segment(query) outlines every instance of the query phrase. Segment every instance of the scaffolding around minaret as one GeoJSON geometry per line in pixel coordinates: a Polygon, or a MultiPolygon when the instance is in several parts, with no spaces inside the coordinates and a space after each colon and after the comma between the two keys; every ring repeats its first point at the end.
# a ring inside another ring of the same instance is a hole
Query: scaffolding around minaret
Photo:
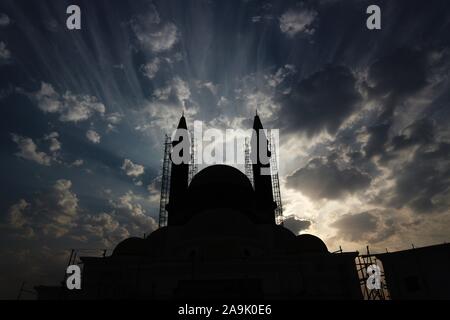
{"type": "MultiPolygon", "coordinates": [[[[170,136],[166,134],[164,146],[164,155],[162,168],[161,183],[160,207],[159,218],[159,228],[167,226],[168,218],[168,214],[167,205],[169,201],[170,184],[171,164],[170,155],[172,148],[172,142],[170,136]]],[[[190,132],[191,140],[191,157],[189,167],[189,184],[193,178],[198,170],[198,166],[196,162],[196,154],[195,141],[194,137],[193,132],[190,132]]]]}
{"type": "Polygon", "coordinates": [[[253,171],[251,162],[250,149],[250,143],[249,138],[245,138],[245,168],[244,168],[246,176],[247,176],[253,186],[254,186],[253,175],[253,171]]]}
{"type": "MultiPolygon", "coordinates": [[[[268,129],[269,137],[269,148],[271,152],[270,164],[271,170],[272,185],[274,200],[276,203],[277,207],[275,210],[275,216],[276,224],[283,225],[283,209],[281,195],[279,178],[278,171],[278,165],[277,152],[276,147],[273,141],[273,136],[268,129]]],[[[249,138],[245,138],[245,164],[244,168],[246,176],[254,186],[253,176],[253,172],[250,154],[250,143],[249,138]]]]}
{"type": "Polygon", "coordinates": [[[160,209],[159,216],[159,228],[167,226],[168,219],[168,215],[167,206],[169,200],[170,184],[171,163],[170,156],[172,146],[172,142],[170,136],[166,134],[165,138],[164,149],[164,155],[162,168],[161,181],[160,209]]]}
{"type": "Polygon", "coordinates": [[[271,156],[270,160],[271,164],[271,170],[272,184],[274,200],[276,203],[277,207],[275,210],[275,216],[276,224],[283,225],[283,210],[281,196],[279,177],[278,170],[278,162],[276,146],[272,133],[268,129],[269,133],[269,148],[271,152],[271,156]]]}
{"type": "MultiPolygon", "coordinates": [[[[193,132],[190,132],[189,142],[190,146],[189,150],[190,154],[189,164],[172,164],[171,155],[173,147],[181,141],[173,141],[169,135],[165,135],[164,149],[164,153],[161,176],[161,187],[159,221],[159,227],[161,228],[169,225],[169,211],[171,214],[171,223],[180,223],[176,219],[181,216],[174,213],[183,211],[184,202],[175,201],[184,199],[184,194],[196,174],[198,170],[197,147],[193,132]],[[178,197],[174,196],[172,188],[179,193],[178,197]],[[180,174],[183,179],[176,179],[180,174]],[[183,184],[176,184],[181,181],[183,184]]],[[[245,138],[244,153],[245,151],[245,164],[244,169],[246,174],[256,193],[260,192],[258,201],[264,205],[256,209],[262,214],[268,213],[272,216],[266,219],[266,223],[275,223],[279,225],[283,225],[283,211],[278,170],[277,142],[272,134],[271,130],[265,130],[264,138],[267,143],[265,148],[268,153],[270,162],[262,165],[271,171],[266,171],[265,177],[260,174],[262,166],[258,159],[259,167],[252,162],[251,149],[251,145],[249,137],[245,138]],[[257,184],[256,178],[260,179],[257,186],[257,184]],[[256,166],[257,171],[253,168],[256,166]]],[[[178,129],[186,129],[186,122],[182,116],[178,129]]],[[[263,127],[258,117],[256,122],[261,128],[263,127]]]]}
{"type": "Polygon", "coordinates": [[[197,151],[196,146],[195,142],[196,144],[194,133],[193,131],[190,132],[191,140],[191,151],[190,149],[191,155],[189,169],[189,185],[190,183],[197,172],[198,171],[198,167],[196,153],[197,151]]]}

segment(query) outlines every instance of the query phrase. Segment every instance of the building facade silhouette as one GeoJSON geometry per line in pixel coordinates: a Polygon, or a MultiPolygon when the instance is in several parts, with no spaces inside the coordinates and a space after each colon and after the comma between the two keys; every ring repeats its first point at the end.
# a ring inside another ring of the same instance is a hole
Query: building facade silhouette
{"type": "MultiPolygon", "coordinates": [[[[233,167],[224,165],[209,166],[197,173],[189,184],[189,168],[187,163],[176,164],[172,162],[167,226],[160,228],[143,238],[134,237],[126,239],[118,244],[110,256],[100,257],[82,257],[82,290],[72,291],[61,288],[37,287],[40,298],[83,299],[187,299],[261,298],[272,299],[362,299],[361,289],[355,265],[356,252],[330,253],[322,240],[315,236],[306,234],[296,235],[281,225],[276,225],[275,214],[276,204],[272,191],[271,175],[263,172],[271,169],[269,163],[260,160],[260,151],[252,147],[253,185],[245,174],[233,167]]],[[[267,146],[267,137],[254,135],[252,139],[252,146],[267,146]],[[266,143],[260,144],[259,139],[264,139],[266,143]]],[[[260,119],[256,114],[253,128],[257,130],[264,129],[260,119]]],[[[179,120],[178,129],[187,129],[187,122],[184,116],[179,120]]],[[[182,141],[176,138],[171,145],[175,146],[182,141]]],[[[269,158],[271,154],[268,147],[264,147],[269,158]]]]}
{"type": "Polygon", "coordinates": [[[377,257],[382,261],[390,296],[394,300],[412,300],[435,299],[450,300],[450,278],[446,275],[450,269],[450,244],[444,243],[430,246],[388,253],[377,254],[377,257]]]}

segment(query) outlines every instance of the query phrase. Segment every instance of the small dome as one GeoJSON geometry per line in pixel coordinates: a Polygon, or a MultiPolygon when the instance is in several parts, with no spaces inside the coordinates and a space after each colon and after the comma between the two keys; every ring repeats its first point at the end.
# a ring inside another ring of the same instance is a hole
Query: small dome
{"type": "Polygon", "coordinates": [[[145,245],[145,251],[146,255],[151,256],[163,256],[165,252],[167,242],[168,228],[169,227],[163,227],[158,229],[157,229],[150,234],[144,241],[145,245]]]}
{"type": "Polygon", "coordinates": [[[296,250],[297,252],[312,253],[329,253],[329,252],[324,242],[319,238],[315,236],[308,234],[301,234],[296,237],[296,250]]]}
{"type": "Polygon", "coordinates": [[[284,245],[295,240],[296,237],[294,233],[288,229],[280,225],[273,225],[273,230],[276,242],[281,245],[284,245]]]}
{"type": "Polygon", "coordinates": [[[135,237],[131,237],[124,240],[117,245],[113,252],[113,256],[136,256],[143,255],[145,247],[144,246],[145,243],[143,239],[135,237]]]}
{"type": "Polygon", "coordinates": [[[155,230],[147,236],[146,241],[150,241],[153,243],[158,243],[158,245],[159,245],[165,242],[166,240],[168,228],[167,226],[163,227],[162,227],[155,230]]]}

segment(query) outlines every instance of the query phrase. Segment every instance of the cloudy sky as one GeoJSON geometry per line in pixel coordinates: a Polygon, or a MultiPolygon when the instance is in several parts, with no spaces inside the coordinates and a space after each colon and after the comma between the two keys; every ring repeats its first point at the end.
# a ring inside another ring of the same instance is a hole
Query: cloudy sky
{"type": "Polygon", "coordinates": [[[189,126],[197,119],[214,128],[249,128],[257,107],[265,127],[280,129],[280,169],[286,225],[295,232],[312,233],[322,238],[331,250],[360,250],[369,244],[375,252],[441,243],[450,240],[450,105],[450,3],[446,1],[394,1],[332,0],[310,1],[147,1],[55,1],[3,0],[0,4],[0,158],[0,297],[15,297],[21,281],[26,280],[31,284],[61,281],[69,248],[113,248],[117,242],[129,236],[141,236],[157,228],[159,181],[164,134],[172,130],[184,109],[189,126]],[[82,9],[82,31],[69,31],[66,27],[66,7],[75,3],[82,9]],[[366,28],[366,7],[376,3],[382,11],[382,30],[371,31],[366,28]]]}

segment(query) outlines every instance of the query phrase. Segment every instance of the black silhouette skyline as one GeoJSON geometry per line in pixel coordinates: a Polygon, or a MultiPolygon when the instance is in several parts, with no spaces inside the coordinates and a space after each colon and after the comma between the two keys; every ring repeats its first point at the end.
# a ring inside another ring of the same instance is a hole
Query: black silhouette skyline
{"type": "MultiPolygon", "coordinates": [[[[205,127],[223,130],[252,128],[256,109],[266,128],[280,129],[279,171],[285,226],[295,234],[313,234],[322,240],[330,252],[343,248],[345,252],[364,251],[367,245],[375,252],[395,251],[449,242],[450,224],[450,162],[449,102],[450,4],[446,0],[410,1],[323,0],[319,1],[146,1],[76,1],[82,11],[82,30],[70,31],[66,28],[66,9],[70,1],[3,0],[0,4],[0,155],[0,258],[0,298],[15,298],[23,280],[30,285],[59,283],[71,248],[111,249],[129,237],[141,237],[158,229],[162,153],[165,134],[170,134],[183,113],[190,127],[195,120],[202,121],[205,127]],[[382,15],[382,30],[368,30],[366,9],[369,4],[379,4],[382,15]]],[[[180,209],[173,200],[173,213],[180,209]]]]}
{"type": "MultiPolygon", "coordinates": [[[[251,150],[254,160],[251,180],[243,172],[229,165],[217,164],[209,166],[194,175],[189,183],[189,163],[177,163],[174,159],[178,150],[177,146],[186,138],[181,135],[189,128],[183,114],[174,135],[170,157],[170,184],[169,201],[166,205],[166,224],[145,237],[131,237],[119,242],[110,256],[93,257],[79,256],[83,268],[81,290],[67,290],[63,281],[61,286],[36,286],[39,299],[206,299],[256,298],[261,299],[359,299],[363,297],[355,261],[358,252],[330,253],[324,242],[317,237],[309,234],[296,235],[275,220],[277,204],[274,200],[272,175],[263,173],[265,169],[271,170],[270,163],[264,163],[260,155],[273,156],[265,133],[251,135],[253,141],[251,150]]],[[[257,114],[254,118],[253,130],[264,130],[260,118],[257,114]]],[[[71,264],[79,263],[76,257],[71,264]]]]}

